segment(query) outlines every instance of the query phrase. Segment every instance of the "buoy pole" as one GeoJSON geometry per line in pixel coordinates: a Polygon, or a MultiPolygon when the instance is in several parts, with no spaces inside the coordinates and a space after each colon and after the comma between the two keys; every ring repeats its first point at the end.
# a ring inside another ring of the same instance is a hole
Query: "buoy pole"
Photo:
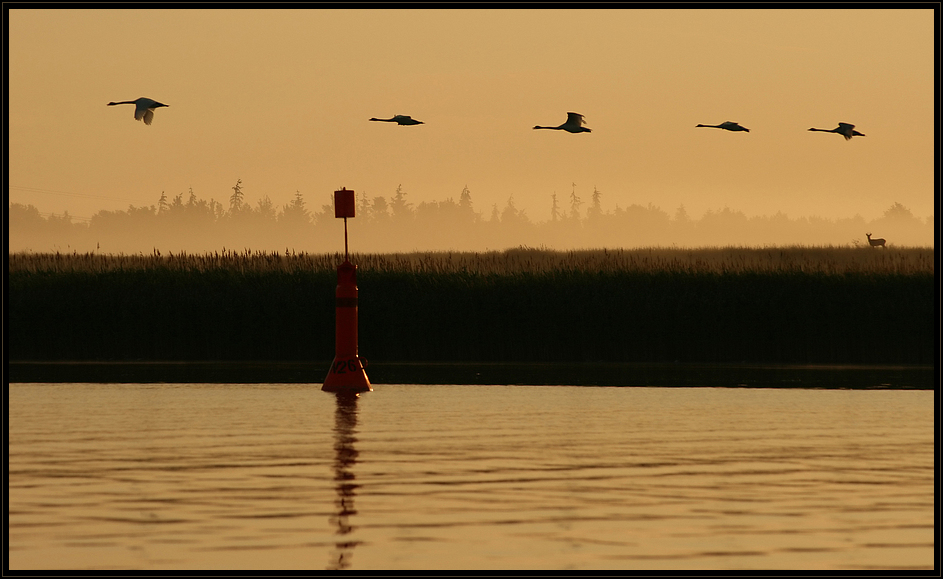
{"type": "Polygon", "coordinates": [[[363,362],[358,355],[358,289],[356,283],[356,266],[349,261],[347,238],[347,217],[354,217],[353,191],[343,189],[335,192],[335,217],[343,217],[345,226],[345,261],[338,266],[338,283],[336,289],[336,307],[335,356],[321,391],[340,393],[359,393],[373,390],[365,371],[363,362]]]}

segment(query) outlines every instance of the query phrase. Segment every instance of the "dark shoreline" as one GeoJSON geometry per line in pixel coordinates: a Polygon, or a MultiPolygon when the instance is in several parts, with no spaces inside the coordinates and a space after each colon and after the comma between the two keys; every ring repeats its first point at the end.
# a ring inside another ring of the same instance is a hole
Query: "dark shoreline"
{"type": "MultiPolygon", "coordinates": [[[[514,363],[376,362],[368,365],[367,374],[373,384],[540,385],[796,388],[883,389],[933,390],[938,382],[936,367],[923,365],[820,365],[750,364],[514,363]]],[[[277,361],[227,362],[177,362],[155,361],[107,362],[74,361],[10,361],[7,365],[7,383],[296,383],[320,386],[326,376],[330,360],[314,362],[277,361]]]]}

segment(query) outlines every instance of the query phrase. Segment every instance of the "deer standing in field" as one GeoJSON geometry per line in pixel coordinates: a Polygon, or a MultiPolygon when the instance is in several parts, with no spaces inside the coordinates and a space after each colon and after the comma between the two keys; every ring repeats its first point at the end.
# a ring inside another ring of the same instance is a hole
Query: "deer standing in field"
{"type": "Polygon", "coordinates": [[[871,232],[866,234],[869,243],[871,247],[875,247],[880,246],[886,248],[886,240],[882,238],[871,239],[871,232]]]}

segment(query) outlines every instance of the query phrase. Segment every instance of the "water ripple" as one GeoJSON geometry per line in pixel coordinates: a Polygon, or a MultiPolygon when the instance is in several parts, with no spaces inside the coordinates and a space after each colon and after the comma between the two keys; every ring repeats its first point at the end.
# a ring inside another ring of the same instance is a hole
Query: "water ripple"
{"type": "Polygon", "coordinates": [[[304,385],[141,385],[11,384],[9,391],[9,560],[11,569],[466,569],[933,569],[934,556],[934,393],[923,391],[791,390],[462,386],[381,386],[359,399],[341,399],[304,385]]]}

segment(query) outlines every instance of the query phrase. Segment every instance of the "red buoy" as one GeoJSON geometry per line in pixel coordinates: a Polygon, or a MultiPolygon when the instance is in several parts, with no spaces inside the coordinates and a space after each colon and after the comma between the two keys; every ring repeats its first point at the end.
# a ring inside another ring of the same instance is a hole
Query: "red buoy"
{"type": "Polygon", "coordinates": [[[373,391],[358,352],[358,289],[356,285],[356,266],[345,260],[338,268],[338,284],[336,290],[336,350],[334,360],[321,390],[329,392],[360,392],[373,391]]]}
{"type": "Polygon", "coordinates": [[[338,284],[336,290],[336,344],[334,360],[322,387],[322,391],[344,393],[359,393],[373,390],[364,369],[363,361],[358,357],[358,289],[356,283],[356,265],[351,264],[347,252],[347,232],[346,221],[347,217],[354,217],[354,192],[344,189],[335,192],[335,216],[344,218],[345,230],[345,261],[338,266],[338,284]]]}

